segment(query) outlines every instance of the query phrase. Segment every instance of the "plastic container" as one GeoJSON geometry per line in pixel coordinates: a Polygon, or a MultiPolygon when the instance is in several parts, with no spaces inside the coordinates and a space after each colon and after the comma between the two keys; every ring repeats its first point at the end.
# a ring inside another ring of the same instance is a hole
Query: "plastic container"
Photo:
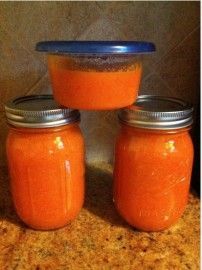
{"type": "Polygon", "coordinates": [[[148,42],[120,41],[50,41],[37,43],[36,50],[48,53],[48,64],[52,85],[54,97],[57,102],[67,107],[80,109],[93,110],[103,110],[120,108],[132,104],[135,100],[138,94],[142,71],[142,60],[140,56],[153,52],[155,48],[153,44],[148,42]]]}
{"type": "Polygon", "coordinates": [[[76,218],[83,204],[84,196],[84,141],[78,124],[80,116],[78,110],[63,109],[59,107],[53,100],[52,96],[46,95],[41,96],[28,96],[15,99],[8,103],[5,108],[9,127],[9,133],[7,139],[7,154],[11,184],[11,190],[14,203],[17,212],[20,218],[29,226],[35,229],[46,230],[59,228],[64,226],[71,221],[76,218]]]}
{"type": "Polygon", "coordinates": [[[121,124],[121,130],[116,142],[115,153],[114,184],[114,201],[117,209],[121,216],[131,225],[139,230],[148,231],[159,231],[167,228],[176,223],[183,213],[187,203],[193,160],[193,147],[189,131],[192,121],[192,107],[186,103],[178,99],[154,96],[140,96],[137,100],[136,104],[120,111],[119,116],[121,124]]]}

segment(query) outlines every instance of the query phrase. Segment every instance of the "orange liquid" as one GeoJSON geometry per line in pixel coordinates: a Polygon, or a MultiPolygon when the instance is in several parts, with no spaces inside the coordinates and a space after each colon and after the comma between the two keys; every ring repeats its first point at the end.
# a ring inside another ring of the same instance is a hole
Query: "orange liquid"
{"type": "Polygon", "coordinates": [[[115,153],[114,184],[114,198],[116,207],[123,218],[130,224],[136,228],[146,231],[159,231],[167,228],[176,222],[183,213],[187,203],[193,160],[193,148],[191,139],[187,131],[184,131],[172,133],[148,131],[123,125],[121,132],[117,139],[115,153]]]}
{"type": "Polygon", "coordinates": [[[84,142],[79,128],[77,124],[73,124],[61,127],[44,129],[11,128],[7,140],[7,152],[10,174],[12,196],[16,210],[20,218],[29,226],[35,229],[40,229],[44,230],[62,227],[75,218],[78,214],[83,204],[84,196],[84,142]]]}
{"type": "Polygon", "coordinates": [[[110,71],[82,70],[76,69],[72,70],[71,63],[65,65],[61,60],[55,60],[55,56],[49,56],[49,68],[53,89],[54,96],[58,103],[67,107],[80,109],[99,110],[121,108],[130,105],[135,102],[138,93],[142,69],[140,64],[135,65],[134,69],[110,71]]]}

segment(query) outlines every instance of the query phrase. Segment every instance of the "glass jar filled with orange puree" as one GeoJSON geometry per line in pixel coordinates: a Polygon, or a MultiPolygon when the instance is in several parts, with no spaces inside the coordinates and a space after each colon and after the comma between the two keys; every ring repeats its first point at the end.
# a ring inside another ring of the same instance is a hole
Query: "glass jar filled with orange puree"
{"type": "Polygon", "coordinates": [[[78,123],[80,119],[79,111],[59,107],[54,101],[52,95],[42,95],[40,96],[26,96],[15,99],[6,104],[5,109],[10,130],[7,139],[7,156],[9,168],[11,184],[11,192],[16,210],[20,218],[29,226],[35,229],[46,230],[59,228],[64,226],[71,221],[76,218],[83,204],[84,196],[84,141],[78,123]]]}
{"type": "Polygon", "coordinates": [[[134,105],[121,110],[119,114],[119,118],[121,125],[121,129],[116,142],[115,153],[114,184],[114,200],[116,208],[122,217],[131,225],[139,230],[148,231],[159,231],[167,228],[176,223],[183,213],[187,203],[192,169],[193,155],[193,147],[189,132],[192,122],[192,113],[193,109],[190,105],[183,101],[178,99],[155,96],[140,96],[134,105]]]}

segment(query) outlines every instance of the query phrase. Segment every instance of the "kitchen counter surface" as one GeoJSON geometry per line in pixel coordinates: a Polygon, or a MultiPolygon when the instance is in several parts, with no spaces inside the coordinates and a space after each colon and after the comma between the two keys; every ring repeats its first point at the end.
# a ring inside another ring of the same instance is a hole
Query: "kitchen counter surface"
{"type": "Polygon", "coordinates": [[[105,269],[160,270],[199,269],[199,238],[200,234],[199,213],[199,199],[195,194],[191,193],[189,199],[189,203],[183,216],[176,225],[163,232],[153,233],[138,232],[124,222],[119,216],[115,210],[112,201],[111,189],[112,185],[111,178],[112,167],[107,164],[101,163],[87,168],[87,182],[86,199],[84,207],[76,220],[64,228],[58,230],[46,232],[36,231],[27,228],[20,221],[16,215],[12,205],[8,188],[8,179],[6,169],[1,168],[0,181],[0,270],[35,270],[98,269],[105,269]]]}

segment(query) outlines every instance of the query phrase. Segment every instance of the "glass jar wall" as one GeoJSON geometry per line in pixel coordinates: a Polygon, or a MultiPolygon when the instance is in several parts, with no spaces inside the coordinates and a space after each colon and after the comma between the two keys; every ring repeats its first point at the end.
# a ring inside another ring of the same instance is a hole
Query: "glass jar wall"
{"type": "Polygon", "coordinates": [[[167,228],[177,221],[184,211],[187,203],[193,160],[193,145],[189,133],[190,125],[192,120],[191,115],[192,109],[185,106],[182,111],[182,104],[178,104],[179,108],[174,108],[179,101],[175,100],[169,101],[170,104],[165,104],[163,112],[161,105],[167,100],[162,100],[158,101],[158,97],[139,97],[136,106],[122,110],[119,116],[122,123],[121,130],[116,142],[115,155],[114,182],[114,201],[117,209],[123,218],[130,224],[136,228],[146,231],[159,231],[167,228]],[[172,121],[167,120],[172,117],[172,121]]]}
{"type": "Polygon", "coordinates": [[[51,96],[34,96],[27,97],[18,102],[14,101],[7,106],[7,115],[10,129],[7,139],[7,153],[9,169],[11,181],[11,190],[14,203],[17,212],[20,218],[30,227],[44,230],[62,227],[72,220],[76,218],[83,204],[84,196],[84,141],[78,124],[79,116],[79,112],[66,109],[61,109],[56,106],[51,96]],[[21,114],[22,119],[19,121],[15,120],[17,114],[21,114]]]}

